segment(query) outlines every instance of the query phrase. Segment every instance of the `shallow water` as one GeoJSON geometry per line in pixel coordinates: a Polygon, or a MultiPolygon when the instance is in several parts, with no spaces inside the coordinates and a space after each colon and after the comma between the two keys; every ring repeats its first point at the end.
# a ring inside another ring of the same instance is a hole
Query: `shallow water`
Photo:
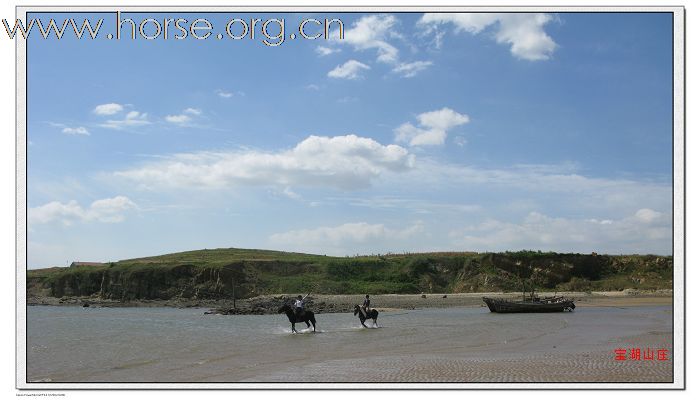
{"type": "Polygon", "coordinates": [[[29,306],[27,317],[27,374],[29,381],[78,382],[185,382],[294,381],[304,379],[316,381],[354,381],[369,380],[390,381],[461,380],[468,377],[466,361],[489,361],[508,360],[508,366],[543,355],[565,358],[569,355],[590,354],[610,356],[615,348],[629,346],[635,337],[648,338],[651,346],[671,348],[671,307],[578,308],[572,313],[538,314],[494,314],[483,308],[430,309],[379,313],[378,329],[364,329],[351,313],[317,315],[317,333],[305,329],[293,335],[285,315],[239,316],[204,315],[204,309],[144,308],[93,308],[29,306]]]}

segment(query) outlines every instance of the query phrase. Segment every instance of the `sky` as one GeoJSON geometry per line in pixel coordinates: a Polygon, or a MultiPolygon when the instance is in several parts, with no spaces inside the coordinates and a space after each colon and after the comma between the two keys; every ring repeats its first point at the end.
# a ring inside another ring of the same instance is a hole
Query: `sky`
{"type": "MultiPolygon", "coordinates": [[[[124,40],[62,38],[44,40],[37,34],[27,41],[27,124],[28,268],[63,266],[75,261],[109,261],[196,249],[229,247],[284,250],[341,256],[395,252],[540,250],[544,251],[622,254],[672,254],[672,100],[673,58],[672,15],[660,13],[381,14],[361,13],[274,14],[122,14],[138,21],[148,18],[207,18],[217,34],[231,18],[285,19],[286,40],[278,46],[266,46],[259,31],[254,39],[124,40]],[[343,20],[345,38],[316,39],[288,38],[304,18],[343,20]]],[[[101,33],[115,32],[114,14],[42,14],[41,18],[105,19],[101,33]]]]}

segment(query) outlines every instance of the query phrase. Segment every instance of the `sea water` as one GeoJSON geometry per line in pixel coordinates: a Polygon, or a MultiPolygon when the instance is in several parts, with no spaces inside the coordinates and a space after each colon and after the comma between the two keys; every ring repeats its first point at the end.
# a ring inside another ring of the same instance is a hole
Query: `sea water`
{"type": "MultiPolygon", "coordinates": [[[[27,378],[35,382],[216,382],[292,381],[308,367],[315,368],[321,381],[359,381],[363,371],[372,371],[372,360],[387,362],[387,370],[403,368],[423,359],[437,357],[441,360],[496,357],[527,358],[540,353],[607,352],[624,345],[627,338],[653,333],[664,333],[670,339],[672,316],[671,306],[639,307],[581,307],[570,313],[534,314],[496,314],[480,307],[379,312],[378,328],[365,329],[352,313],[318,314],[315,334],[302,323],[295,326],[301,333],[293,335],[286,315],[204,315],[205,309],[147,308],[97,308],[29,306],[27,310],[27,378]]],[[[398,371],[393,373],[398,381],[413,380],[414,376],[404,376],[398,371]]]]}

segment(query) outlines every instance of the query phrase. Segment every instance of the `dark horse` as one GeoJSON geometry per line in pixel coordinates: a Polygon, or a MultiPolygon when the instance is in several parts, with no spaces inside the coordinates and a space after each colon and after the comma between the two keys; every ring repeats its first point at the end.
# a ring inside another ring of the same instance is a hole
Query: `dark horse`
{"type": "Polygon", "coordinates": [[[307,324],[307,328],[313,325],[313,331],[315,332],[316,326],[315,328],[316,320],[313,312],[309,311],[305,311],[299,318],[293,309],[288,304],[284,304],[278,309],[278,313],[284,312],[287,316],[292,326],[292,332],[297,334],[297,330],[295,328],[295,323],[299,323],[303,322],[307,324]]]}
{"type": "Polygon", "coordinates": [[[370,317],[373,321],[374,326],[377,327],[377,323],[378,311],[375,309],[371,309],[371,310],[367,312],[367,319],[361,311],[361,309],[360,305],[355,305],[354,310],[354,315],[359,315],[359,318],[363,327],[367,328],[369,327],[365,325],[365,321],[370,317]]]}

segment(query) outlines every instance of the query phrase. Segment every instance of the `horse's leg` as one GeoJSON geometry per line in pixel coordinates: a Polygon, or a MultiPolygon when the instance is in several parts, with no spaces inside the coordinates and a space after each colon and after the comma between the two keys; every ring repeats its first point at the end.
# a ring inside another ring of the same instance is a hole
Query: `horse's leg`
{"type": "Polygon", "coordinates": [[[377,327],[377,319],[373,319],[374,328],[375,327],[377,327]]]}
{"type": "Polygon", "coordinates": [[[292,322],[292,333],[296,333],[297,332],[295,328],[295,324],[296,323],[292,322]]]}
{"type": "Polygon", "coordinates": [[[363,319],[361,319],[361,323],[363,327],[367,328],[369,327],[365,325],[365,320],[363,319]]]}

